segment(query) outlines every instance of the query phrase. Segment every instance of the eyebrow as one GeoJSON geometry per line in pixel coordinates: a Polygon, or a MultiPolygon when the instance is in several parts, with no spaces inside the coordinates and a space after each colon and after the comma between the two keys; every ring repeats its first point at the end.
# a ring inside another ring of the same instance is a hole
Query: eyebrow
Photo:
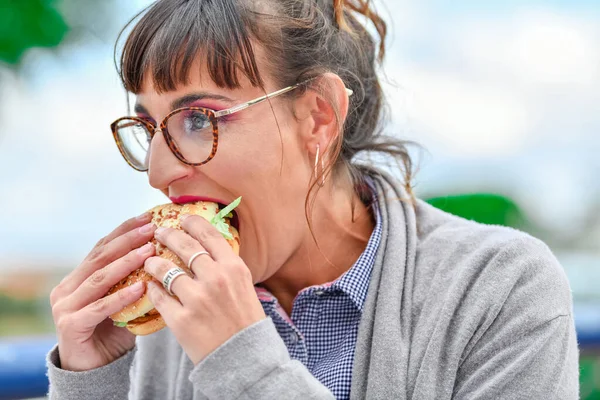
{"type": "MultiPolygon", "coordinates": [[[[233,104],[234,100],[228,97],[221,95],[212,93],[204,92],[200,92],[196,93],[192,93],[179,98],[175,100],[171,103],[171,111],[188,105],[199,100],[209,99],[228,102],[233,104]]],[[[149,114],[146,108],[140,103],[136,103],[134,109],[135,113],[149,114]]]]}

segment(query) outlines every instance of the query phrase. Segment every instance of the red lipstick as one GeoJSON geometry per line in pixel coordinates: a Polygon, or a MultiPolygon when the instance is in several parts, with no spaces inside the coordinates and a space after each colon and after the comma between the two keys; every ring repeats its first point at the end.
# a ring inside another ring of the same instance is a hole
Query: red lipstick
{"type": "Polygon", "coordinates": [[[206,197],[200,196],[186,195],[181,196],[169,197],[172,202],[176,204],[185,204],[200,201],[211,202],[221,204],[225,204],[225,202],[221,200],[213,198],[206,197]]]}

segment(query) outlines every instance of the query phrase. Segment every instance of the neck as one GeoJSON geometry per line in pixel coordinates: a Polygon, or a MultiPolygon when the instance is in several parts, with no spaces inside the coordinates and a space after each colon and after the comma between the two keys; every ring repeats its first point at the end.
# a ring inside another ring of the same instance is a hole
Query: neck
{"type": "Polygon", "coordinates": [[[374,228],[374,221],[369,208],[364,205],[353,189],[331,188],[326,187],[320,189],[313,208],[312,219],[312,225],[313,237],[308,226],[302,244],[279,270],[261,284],[275,296],[286,312],[290,314],[295,297],[304,288],[333,281],[351,268],[365,248],[374,228]],[[352,213],[352,201],[354,205],[354,217],[352,213]],[[351,190],[352,196],[348,195],[351,190]],[[331,204],[337,205],[332,208],[331,204]]]}

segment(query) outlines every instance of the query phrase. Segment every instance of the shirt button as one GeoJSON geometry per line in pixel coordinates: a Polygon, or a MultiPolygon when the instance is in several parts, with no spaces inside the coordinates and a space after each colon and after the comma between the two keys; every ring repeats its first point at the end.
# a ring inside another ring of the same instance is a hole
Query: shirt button
{"type": "Polygon", "coordinates": [[[320,297],[321,296],[325,293],[324,292],[323,290],[317,290],[313,293],[316,295],[320,297]]]}
{"type": "Polygon", "coordinates": [[[292,332],[289,336],[289,338],[288,338],[291,344],[296,344],[298,341],[298,335],[294,332],[292,332]]]}

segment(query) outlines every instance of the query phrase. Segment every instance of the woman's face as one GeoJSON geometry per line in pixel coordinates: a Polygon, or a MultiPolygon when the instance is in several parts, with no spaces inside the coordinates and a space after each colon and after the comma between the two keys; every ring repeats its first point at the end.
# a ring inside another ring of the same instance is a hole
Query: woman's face
{"type": "MultiPolygon", "coordinates": [[[[301,106],[295,108],[296,116],[292,111],[292,99],[278,96],[270,102],[265,101],[240,112],[218,119],[219,138],[217,155],[209,162],[199,167],[186,166],[172,154],[162,135],[155,135],[150,146],[148,177],[150,185],[172,198],[184,196],[199,196],[227,204],[242,195],[242,201],[237,210],[240,226],[241,248],[240,255],[250,269],[255,283],[264,281],[300,249],[308,228],[305,218],[304,204],[312,174],[315,140],[308,133],[311,129],[311,112],[301,106]]],[[[202,93],[206,98],[179,106],[198,106],[218,110],[229,108],[265,94],[242,79],[242,88],[233,90],[218,88],[205,70],[200,74],[191,74],[187,84],[169,92],[157,94],[150,79],[146,79],[137,99],[137,108],[146,110],[137,114],[158,124],[173,109],[172,105],[186,96],[202,93]],[[223,96],[231,100],[214,99],[223,96]]],[[[267,93],[279,89],[263,74],[267,93]]]]}

